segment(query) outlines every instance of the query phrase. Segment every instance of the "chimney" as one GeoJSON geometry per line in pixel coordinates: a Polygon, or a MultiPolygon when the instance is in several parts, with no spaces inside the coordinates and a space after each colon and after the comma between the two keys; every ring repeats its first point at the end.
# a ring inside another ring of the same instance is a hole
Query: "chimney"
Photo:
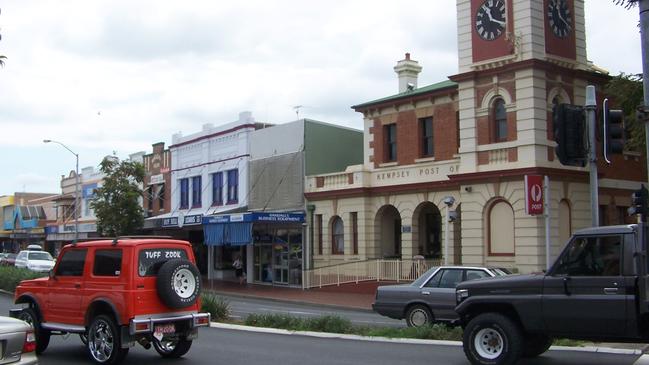
{"type": "Polygon", "coordinates": [[[421,72],[422,68],[418,63],[418,62],[410,59],[410,53],[405,53],[405,60],[398,61],[397,65],[394,67],[394,71],[398,74],[399,84],[399,94],[407,91],[411,91],[417,88],[417,82],[418,74],[421,72]]]}

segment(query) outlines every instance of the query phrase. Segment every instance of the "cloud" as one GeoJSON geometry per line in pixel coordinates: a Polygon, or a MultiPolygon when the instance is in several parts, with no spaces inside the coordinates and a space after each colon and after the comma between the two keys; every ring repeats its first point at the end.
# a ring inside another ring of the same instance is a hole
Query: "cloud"
{"type": "MultiPolygon", "coordinates": [[[[436,83],[457,72],[456,2],[452,0],[417,0],[407,3],[363,0],[318,2],[293,0],[226,2],[195,0],[189,3],[162,0],[152,1],[21,0],[2,4],[0,53],[9,57],[0,72],[0,155],[20,156],[21,163],[3,162],[3,173],[16,178],[0,180],[0,194],[22,189],[18,176],[28,176],[34,171],[54,178],[50,190],[59,190],[58,179],[74,165],[68,152],[41,142],[45,138],[60,140],[79,154],[81,166],[96,166],[106,154],[116,150],[121,158],[139,150],[150,151],[152,142],[170,142],[172,133],[182,132],[185,136],[199,131],[204,123],[219,125],[236,120],[240,111],[251,111],[258,121],[282,124],[296,119],[294,106],[302,105],[299,116],[361,129],[363,116],[351,110],[350,106],[397,93],[397,77],[392,68],[409,51],[424,69],[419,77],[419,86],[436,83]]],[[[586,1],[589,58],[612,71],[638,72],[639,42],[635,38],[637,13],[603,2],[586,1]],[[616,52],[607,50],[615,36],[616,52]]]]}

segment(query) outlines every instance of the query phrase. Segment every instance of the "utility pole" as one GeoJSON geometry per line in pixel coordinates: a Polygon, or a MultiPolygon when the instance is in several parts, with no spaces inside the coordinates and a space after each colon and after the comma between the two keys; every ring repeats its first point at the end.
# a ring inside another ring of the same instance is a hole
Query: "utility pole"
{"type": "MultiPolygon", "coordinates": [[[[646,113],[649,109],[649,0],[639,0],[639,10],[641,34],[642,67],[643,71],[643,82],[644,102],[643,111],[646,113]]],[[[647,164],[648,182],[649,180],[649,119],[644,119],[645,124],[646,160],[647,164]]]]}

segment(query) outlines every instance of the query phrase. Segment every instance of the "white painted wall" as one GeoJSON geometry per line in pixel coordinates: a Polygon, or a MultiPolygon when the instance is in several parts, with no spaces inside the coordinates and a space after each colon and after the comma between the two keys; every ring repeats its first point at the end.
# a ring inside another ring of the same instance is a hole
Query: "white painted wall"
{"type": "Polygon", "coordinates": [[[239,120],[216,127],[211,124],[204,125],[202,131],[186,136],[179,134],[174,135],[172,139],[173,144],[170,148],[171,154],[171,216],[178,216],[181,211],[186,215],[197,214],[212,214],[239,208],[247,205],[248,194],[247,190],[248,182],[248,165],[250,150],[250,136],[254,130],[254,119],[250,112],[242,112],[239,116],[239,120]],[[219,171],[223,172],[224,190],[224,205],[212,207],[212,174],[219,171]],[[227,204],[227,170],[238,169],[239,173],[238,182],[238,204],[227,204]],[[192,187],[191,178],[201,175],[201,186],[202,190],[201,199],[202,203],[200,208],[191,208],[192,187]],[[184,178],[189,178],[189,208],[180,210],[180,180],[184,178]]]}

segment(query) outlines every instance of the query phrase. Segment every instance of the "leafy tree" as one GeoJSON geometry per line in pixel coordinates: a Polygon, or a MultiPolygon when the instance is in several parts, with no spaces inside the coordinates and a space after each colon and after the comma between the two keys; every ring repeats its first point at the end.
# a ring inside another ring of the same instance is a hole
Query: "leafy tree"
{"type": "Polygon", "coordinates": [[[143,165],[139,162],[125,161],[120,162],[117,158],[108,155],[100,164],[100,170],[105,174],[102,187],[95,189],[95,198],[90,204],[97,218],[97,232],[103,236],[114,236],[134,234],[143,226],[144,218],[143,210],[139,203],[139,199],[142,195],[142,191],[139,185],[143,182],[145,173],[143,165]]]}
{"type": "Polygon", "coordinates": [[[629,149],[643,153],[646,151],[645,146],[645,129],[644,124],[636,120],[636,109],[644,103],[643,94],[642,74],[626,74],[622,73],[612,78],[605,87],[605,94],[614,100],[614,109],[623,109],[625,127],[627,134],[627,140],[626,144],[629,149]]]}
{"type": "Polygon", "coordinates": [[[640,0],[612,0],[614,1],[616,5],[620,5],[625,7],[628,9],[629,9],[637,5],[639,1],[640,0]]]}

